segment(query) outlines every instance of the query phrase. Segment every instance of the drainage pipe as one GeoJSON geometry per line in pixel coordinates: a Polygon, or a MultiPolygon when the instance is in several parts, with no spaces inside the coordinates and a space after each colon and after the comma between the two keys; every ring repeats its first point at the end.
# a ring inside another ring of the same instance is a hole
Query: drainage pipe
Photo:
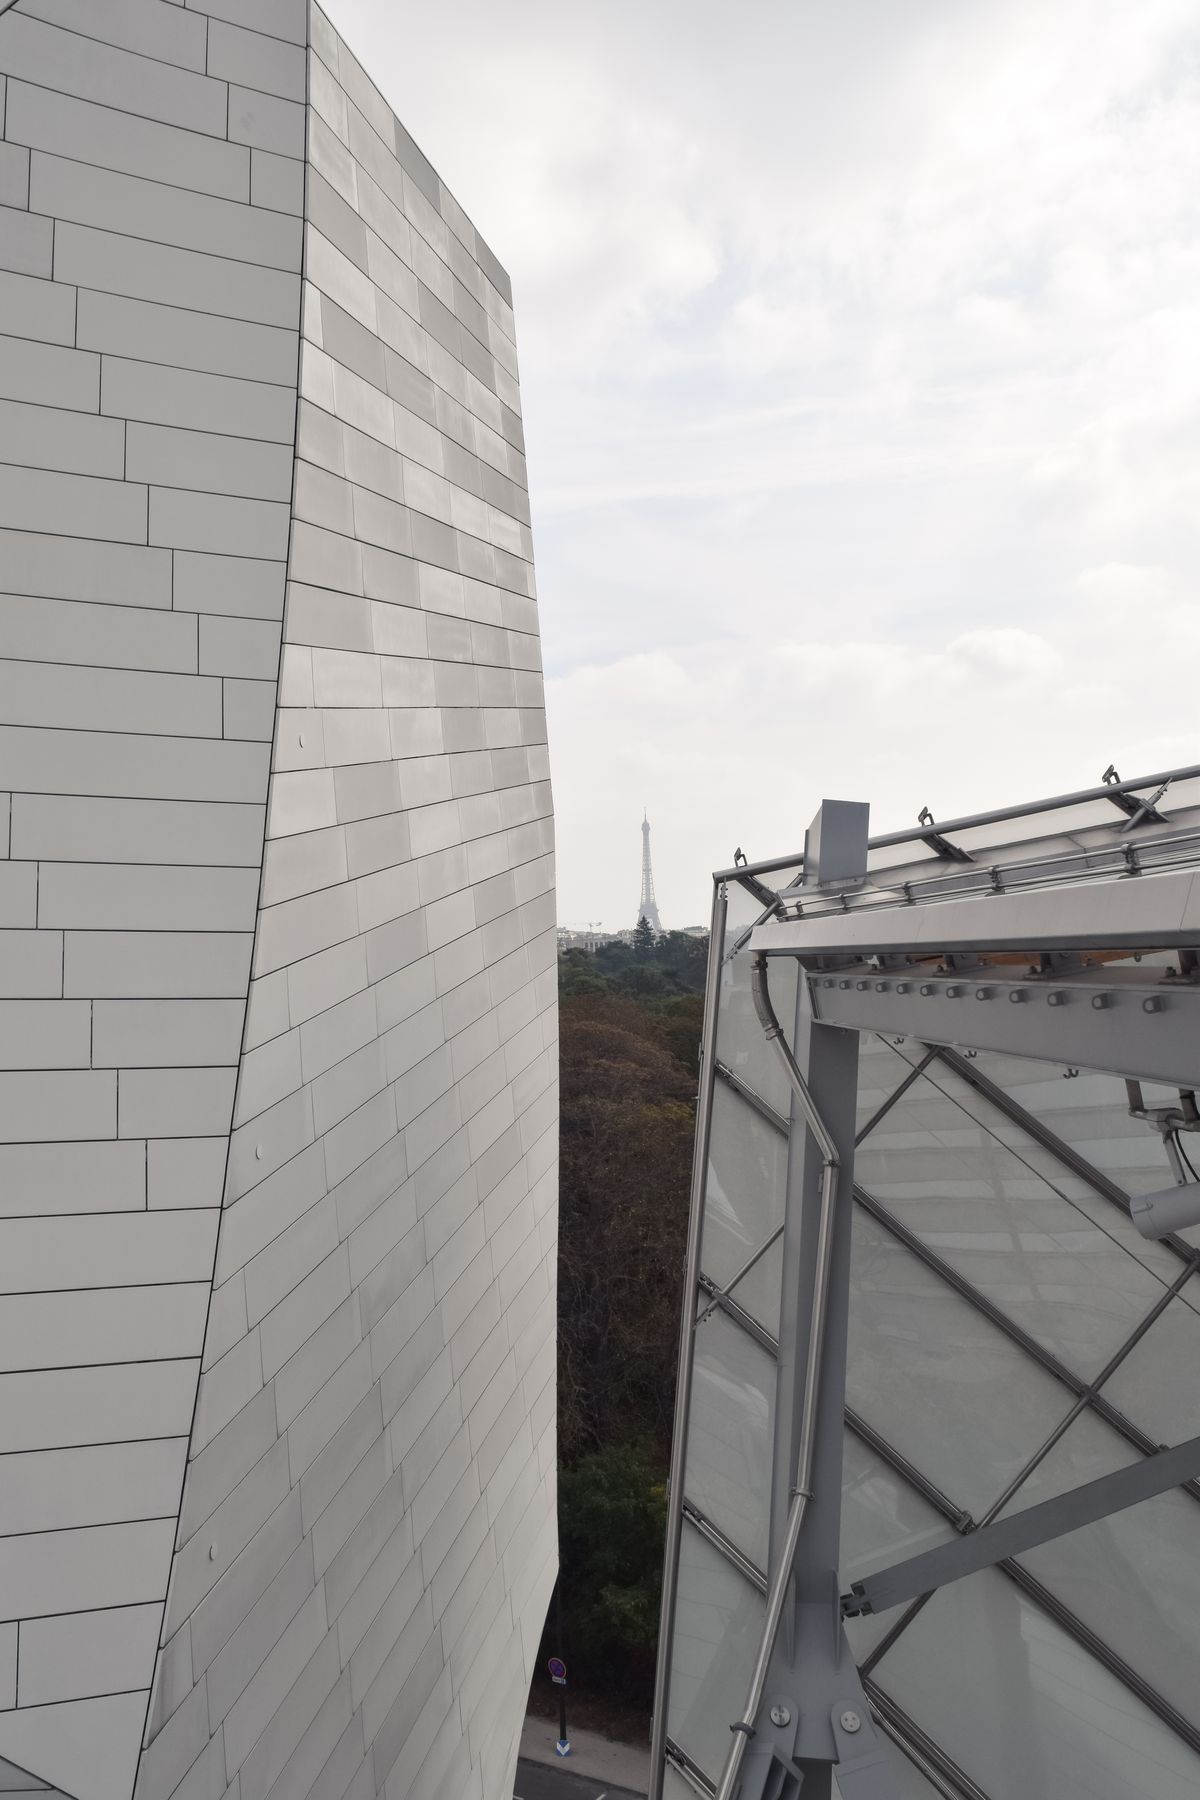
{"type": "Polygon", "coordinates": [[[807,1127],[822,1157],[821,1189],[813,1299],[808,1340],[796,1476],[778,1563],[768,1589],[763,1632],[742,1717],[731,1727],[732,1737],[715,1800],[733,1800],[746,1743],[752,1737],[791,1579],[807,1506],[812,1494],[812,1470],[832,1252],[837,1180],[841,1161],[838,1149],[820,1114],[775,1013],[769,991],[766,953],[756,952],[751,961],[751,991],[755,1010],[767,1039],[777,1051],[807,1127]]]}

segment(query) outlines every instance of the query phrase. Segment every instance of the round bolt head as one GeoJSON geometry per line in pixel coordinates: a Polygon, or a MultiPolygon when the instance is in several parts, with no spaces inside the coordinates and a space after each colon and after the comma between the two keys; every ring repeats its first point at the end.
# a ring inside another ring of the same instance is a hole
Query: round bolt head
{"type": "Polygon", "coordinates": [[[781,1703],[775,1703],[770,1709],[770,1720],[776,1727],[785,1727],[791,1722],[791,1714],[789,1708],[781,1703]]]}
{"type": "Polygon", "coordinates": [[[861,1727],[861,1719],[857,1712],[847,1709],[840,1716],[840,1724],[847,1733],[856,1733],[861,1727]]]}

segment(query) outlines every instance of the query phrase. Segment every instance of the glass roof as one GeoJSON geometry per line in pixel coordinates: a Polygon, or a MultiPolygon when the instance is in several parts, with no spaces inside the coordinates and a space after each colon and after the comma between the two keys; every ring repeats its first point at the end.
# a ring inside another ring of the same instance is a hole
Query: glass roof
{"type": "MultiPolygon", "coordinates": [[[[862,1038],[860,1043],[840,1587],[1200,1433],[1200,1229],[1160,1244],[1140,1238],[1129,1218],[1129,1196],[1169,1187],[1176,1179],[1158,1130],[1134,1117],[1119,1077],[1012,1056],[862,1038]]],[[[1200,1484],[1188,1483],[881,1615],[847,1620],[847,1635],[877,1722],[891,1743],[897,1797],[944,1795],[956,1800],[1178,1800],[1200,1795],[1200,1484]]],[[[790,1092],[750,1004],[748,955],[738,949],[721,967],[710,1151],[703,1205],[690,1425],[684,1468],[684,1520],[669,1663],[666,1794],[712,1793],[741,1707],[764,1613],[790,1092]]],[[[795,1016],[797,962],[771,962],[771,994],[782,1022],[795,1016]]],[[[1120,831],[1120,814],[1091,801],[1071,839],[1120,831]]],[[[757,904],[743,893],[726,930],[726,953],[740,942],[757,904]]],[[[1032,822],[1062,837],[1061,819],[1032,822]]],[[[1200,1167],[1200,1134],[1187,1144],[1200,1167]]]]}
{"type": "MultiPolygon", "coordinates": [[[[915,899],[931,899],[963,888],[989,888],[994,870],[1004,870],[1007,881],[1077,877],[1114,870],[1132,849],[1145,868],[1167,867],[1200,859],[1200,771],[1183,771],[1172,779],[1150,814],[1131,827],[1130,813],[1159,794],[1161,779],[1139,784],[1133,795],[1111,790],[1074,800],[1047,801],[1039,811],[986,815],[962,823],[930,821],[923,832],[917,828],[872,839],[868,853],[867,889],[854,903],[878,901],[908,885],[915,899]]],[[[780,866],[759,878],[777,893],[794,888],[805,877],[802,859],[799,865],[780,866]]],[[[756,902],[746,898],[746,911],[756,902]]]]}

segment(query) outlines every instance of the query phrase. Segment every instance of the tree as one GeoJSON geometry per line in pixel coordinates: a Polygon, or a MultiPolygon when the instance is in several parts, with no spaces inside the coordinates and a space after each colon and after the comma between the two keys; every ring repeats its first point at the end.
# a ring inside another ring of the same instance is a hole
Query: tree
{"type": "Polygon", "coordinates": [[[588,1685],[648,1710],[652,1689],[676,1355],[687,1222],[706,943],[681,933],[655,935],[643,919],[632,943],[601,944],[594,953],[567,950],[560,958],[561,1176],[559,1264],[559,1505],[563,1593],[569,1662],[588,1685]]]}
{"type": "Polygon", "coordinates": [[[652,1690],[661,1588],[661,1562],[665,1523],[665,1484],[655,1458],[641,1445],[611,1445],[583,1459],[560,1476],[559,1496],[563,1610],[572,1672],[589,1683],[602,1683],[632,1698],[652,1690]]]}
{"type": "Polygon", "coordinates": [[[646,1436],[663,1444],[669,1438],[675,1337],[680,1303],[678,1288],[687,1221],[695,1077],[665,1046],[656,1014],[630,996],[575,996],[563,1003],[561,1044],[559,1313],[560,1433],[564,1458],[588,1453],[619,1437],[646,1436]]]}

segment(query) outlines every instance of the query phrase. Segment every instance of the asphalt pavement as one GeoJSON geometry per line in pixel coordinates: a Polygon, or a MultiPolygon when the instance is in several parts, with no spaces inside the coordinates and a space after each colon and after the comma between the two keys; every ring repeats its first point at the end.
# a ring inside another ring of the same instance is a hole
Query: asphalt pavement
{"type": "Polygon", "coordinates": [[[514,1800],[644,1800],[644,1796],[626,1788],[606,1785],[597,1779],[572,1771],[569,1758],[554,1766],[523,1759],[518,1760],[514,1800]]]}

